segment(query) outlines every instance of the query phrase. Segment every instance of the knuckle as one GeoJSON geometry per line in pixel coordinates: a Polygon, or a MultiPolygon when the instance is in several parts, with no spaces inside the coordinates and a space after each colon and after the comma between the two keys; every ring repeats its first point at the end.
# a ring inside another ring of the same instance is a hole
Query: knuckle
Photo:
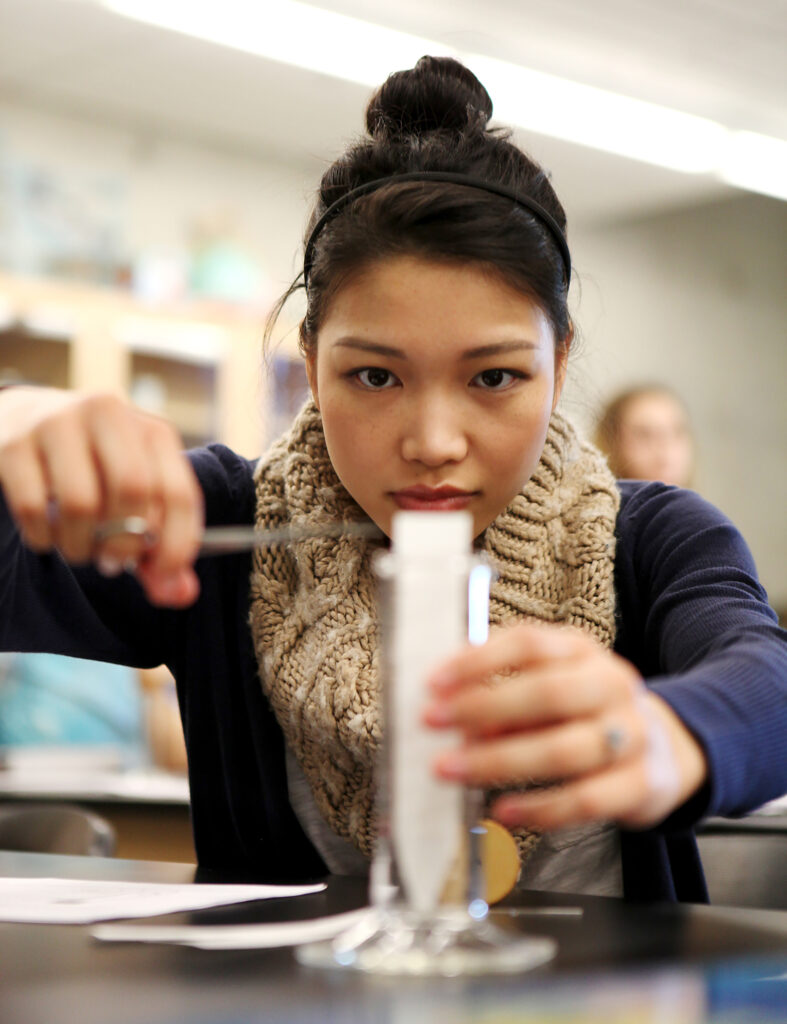
{"type": "Polygon", "coordinates": [[[124,474],[112,482],[111,488],[112,498],[122,506],[135,507],[143,506],[149,501],[151,489],[146,473],[134,472],[128,474],[124,474]]]}
{"type": "Polygon", "coordinates": [[[562,678],[547,675],[541,682],[541,701],[542,707],[556,717],[563,717],[569,708],[571,700],[571,695],[562,678]]]}
{"type": "Polygon", "coordinates": [[[16,523],[20,535],[25,545],[36,551],[48,550],[52,545],[51,531],[44,515],[22,513],[12,510],[12,514],[16,523]]]}
{"type": "Polygon", "coordinates": [[[11,437],[3,440],[0,444],[0,466],[14,462],[26,456],[29,452],[29,443],[27,437],[11,437]]]}
{"type": "Polygon", "coordinates": [[[98,391],[82,398],[81,407],[88,414],[97,414],[102,416],[113,415],[122,410],[129,409],[128,403],[121,397],[111,392],[105,391],[98,391]]]}
{"type": "Polygon", "coordinates": [[[146,428],[150,443],[162,449],[180,452],[182,451],[182,443],[180,435],[175,426],[165,419],[156,417],[146,420],[146,428]]]}
{"type": "Polygon", "coordinates": [[[14,519],[26,528],[31,528],[46,521],[46,503],[28,497],[16,498],[8,496],[9,508],[14,519]]]}
{"type": "Polygon", "coordinates": [[[492,785],[505,785],[519,778],[520,773],[515,756],[508,746],[498,746],[477,760],[478,775],[481,779],[492,785]]]}
{"type": "Polygon", "coordinates": [[[552,774],[558,777],[564,777],[573,773],[576,763],[577,744],[574,738],[559,733],[551,741],[549,753],[549,766],[552,774]]]}
{"type": "Polygon", "coordinates": [[[154,433],[164,441],[169,442],[175,445],[180,449],[180,435],[176,427],[168,420],[161,418],[155,418],[151,423],[154,433]]]}
{"type": "Polygon", "coordinates": [[[500,638],[500,646],[510,655],[513,660],[518,660],[527,657],[531,644],[532,631],[533,627],[528,623],[518,623],[513,626],[504,626],[495,633],[491,633],[492,639],[500,638]]]}
{"type": "Polygon", "coordinates": [[[557,624],[545,628],[550,629],[560,640],[565,656],[573,658],[592,656],[593,652],[600,649],[596,640],[583,630],[576,626],[565,624],[557,624]]]}
{"type": "Polygon", "coordinates": [[[95,518],[99,510],[97,501],[91,496],[85,493],[69,492],[59,497],[58,503],[61,517],[76,522],[85,522],[95,518]]]}
{"type": "Polygon", "coordinates": [[[533,630],[537,628],[532,622],[525,621],[521,621],[516,623],[502,627],[509,631],[509,635],[514,638],[519,642],[524,644],[528,642],[529,638],[532,636],[533,630]]]}

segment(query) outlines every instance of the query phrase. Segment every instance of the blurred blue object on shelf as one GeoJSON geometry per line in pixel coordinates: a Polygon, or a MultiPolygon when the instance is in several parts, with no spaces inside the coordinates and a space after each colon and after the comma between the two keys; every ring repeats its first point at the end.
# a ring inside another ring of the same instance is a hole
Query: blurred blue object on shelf
{"type": "Polygon", "coordinates": [[[129,761],[147,758],[142,692],[136,670],[126,667],[47,654],[0,653],[0,747],[43,745],[49,746],[88,745],[114,746],[122,749],[129,761]]]}
{"type": "Polygon", "coordinates": [[[52,276],[111,285],[123,285],[128,277],[127,239],[128,177],[122,172],[96,170],[90,164],[76,165],[63,161],[56,166],[19,148],[6,136],[0,134],[0,267],[17,273],[52,276]]]}

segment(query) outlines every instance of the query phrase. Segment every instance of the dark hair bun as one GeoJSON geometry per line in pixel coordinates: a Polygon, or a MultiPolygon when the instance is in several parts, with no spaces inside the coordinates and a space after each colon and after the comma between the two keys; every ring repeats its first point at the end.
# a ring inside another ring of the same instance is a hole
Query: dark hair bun
{"type": "Polygon", "coordinates": [[[373,137],[386,139],[423,134],[434,131],[462,132],[470,128],[483,129],[492,115],[493,104],[485,88],[469,70],[454,59],[423,56],[413,69],[392,73],[369,102],[366,114],[367,129],[373,137]]]}

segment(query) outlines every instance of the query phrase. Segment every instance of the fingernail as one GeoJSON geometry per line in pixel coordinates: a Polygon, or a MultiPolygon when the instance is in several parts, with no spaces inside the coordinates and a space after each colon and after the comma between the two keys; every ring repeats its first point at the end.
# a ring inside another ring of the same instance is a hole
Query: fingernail
{"type": "Polygon", "coordinates": [[[515,826],[522,823],[522,812],[520,808],[512,804],[499,804],[494,807],[492,811],[493,817],[502,824],[509,827],[515,826]]]}
{"type": "Polygon", "coordinates": [[[452,706],[444,702],[439,702],[428,705],[425,709],[424,714],[424,721],[428,724],[434,726],[445,726],[454,724],[456,720],[456,716],[452,706]]]}
{"type": "Polygon", "coordinates": [[[119,560],[111,556],[105,555],[101,555],[97,560],[97,568],[100,574],[108,578],[112,578],[118,576],[122,573],[124,566],[119,560]]]}
{"type": "Polygon", "coordinates": [[[468,762],[466,756],[457,750],[441,754],[436,763],[437,770],[442,777],[459,781],[464,780],[468,773],[468,762]]]}
{"type": "Polygon", "coordinates": [[[428,684],[431,689],[438,691],[448,689],[455,683],[455,675],[451,672],[447,670],[438,670],[429,677],[428,684]]]}
{"type": "Polygon", "coordinates": [[[163,578],[157,582],[156,588],[162,597],[168,598],[177,596],[183,584],[183,579],[182,574],[178,573],[163,578]]]}

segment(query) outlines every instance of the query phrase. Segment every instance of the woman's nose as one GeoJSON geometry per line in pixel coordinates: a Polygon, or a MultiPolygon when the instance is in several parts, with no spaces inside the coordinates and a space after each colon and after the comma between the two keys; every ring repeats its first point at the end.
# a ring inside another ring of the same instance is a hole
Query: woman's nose
{"type": "Polygon", "coordinates": [[[445,463],[462,461],[468,453],[468,443],[465,425],[457,411],[446,407],[445,402],[433,402],[428,405],[420,404],[405,421],[402,437],[402,457],[409,462],[418,462],[430,467],[436,467],[445,463]]]}

